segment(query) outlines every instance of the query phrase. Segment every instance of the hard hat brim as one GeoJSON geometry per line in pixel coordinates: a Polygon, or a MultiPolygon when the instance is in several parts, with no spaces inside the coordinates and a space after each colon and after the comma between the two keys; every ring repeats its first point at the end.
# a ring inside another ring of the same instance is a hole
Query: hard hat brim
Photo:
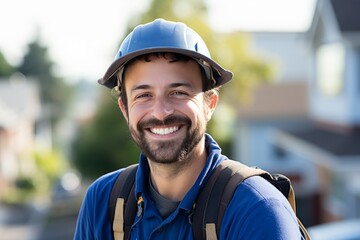
{"type": "Polygon", "coordinates": [[[109,67],[103,77],[98,80],[98,83],[107,87],[111,89],[117,86],[116,74],[118,70],[126,64],[126,63],[134,58],[145,54],[161,52],[175,53],[182,54],[197,60],[202,60],[208,63],[211,67],[213,72],[215,83],[214,87],[220,86],[228,82],[232,79],[233,75],[231,71],[225,69],[211,59],[197,52],[189,50],[176,48],[168,48],[170,47],[162,48],[157,47],[155,48],[149,48],[133,52],[123,56],[113,62],[109,67]]]}

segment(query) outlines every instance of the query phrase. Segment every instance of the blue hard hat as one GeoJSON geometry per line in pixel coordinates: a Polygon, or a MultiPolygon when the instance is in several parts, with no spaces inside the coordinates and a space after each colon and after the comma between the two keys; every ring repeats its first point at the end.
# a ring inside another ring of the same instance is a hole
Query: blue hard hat
{"type": "Polygon", "coordinates": [[[157,19],[152,22],[135,27],[133,31],[124,39],[116,56],[114,61],[107,70],[105,74],[98,82],[106,87],[113,88],[119,84],[117,77],[119,71],[122,71],[127,62],[134,58],[144,54],[162,52],[176,53],[188,56],[192,58],[200,64],[205,70],[205,72],[209,79],[209,81],[213,81],[212,87],[220,86],[231,80],[233,76],[233,73],[223,68],[212,59],[206,45],[200,36],[193,30],[184,24],[179,22],[167,21],[163,19],[157,19]]]}

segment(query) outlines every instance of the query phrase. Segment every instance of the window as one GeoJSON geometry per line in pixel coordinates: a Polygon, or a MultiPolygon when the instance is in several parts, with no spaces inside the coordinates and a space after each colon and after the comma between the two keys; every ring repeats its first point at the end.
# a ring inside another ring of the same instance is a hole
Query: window
{"type": "Polygon", "coordinates": [[[327,96],[336,96],[342,93],[344,82],[344,76],[345,54],[345,48],[342,44],[338,43],[332,43],[330,44],[325,44],[319,47],[316,52],[316,57],[317,73],[316,77],[317,83],[317,87],[320,93],[327,96]]]}

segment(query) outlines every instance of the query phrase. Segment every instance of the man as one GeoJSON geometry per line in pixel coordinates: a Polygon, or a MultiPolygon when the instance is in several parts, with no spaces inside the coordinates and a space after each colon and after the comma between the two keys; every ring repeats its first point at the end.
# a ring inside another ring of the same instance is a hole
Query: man
{"type": "MultiPolygon", "coordinates": [[[[227,157],[221,154],[221,149],[210,135],[205,133],[207,123],[211,118],[218,101],[218,88],[232,79],[232,73],[224,69],[212,60],[205,44],[199,35],[184,24],[158,19],[150,23],[138,26],[125,38],[114,61],[105,74],[100,83],[119,92],[119,107],[128,124],[131,135],[142,151],[136,176],[136,198],[142,204],[131,228],[131,239],[194,239],[191,218],[194,203],[199,192],[213,171],[221,161],[227,161],[227,157]]],[[[219,239],[300,239],[300,233],[296,218],[286,198],[262,177],[250,177],[238,186],[223,218],[219,239]]],[[[80,211],[75,235],[75,239],[113,239],[112,225],[108,212],[109,197],[114,183],[123,170],[121,169],[97,179],[89,188],[80,211]]]]}

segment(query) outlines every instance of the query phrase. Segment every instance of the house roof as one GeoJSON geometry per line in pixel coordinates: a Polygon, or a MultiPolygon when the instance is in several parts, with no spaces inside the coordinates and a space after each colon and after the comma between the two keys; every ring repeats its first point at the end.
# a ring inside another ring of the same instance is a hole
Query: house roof
{"type": "Polygon", "coordinates": [[[360,31],[360,1],[358,0],[331,0],[332,7],[340,29],[343,32],[347,32],[360,31]]]}
{"type": "Polygon", "coordinates": [[[355,46],[360,46],[360,1],[356,0],[317,0],[317,2],[312,23],[306,35],[315,46],[323,43],[340,42],[346,41],[355,46]]]}
{"type": "Polygon", "coordinates": [[[298,130],[286,130],[285,132],[297,138],[302,141],[315,146],[332,154],[338,156],[342,157],[353,156],[360,156],[360,149],[359,145],[360,141],[360,132],[339,133],[325,129],[319,128],[314,126],[306,129],[298,130]]]}
{"type": "Polygon", "coordinates": [[[308,113],[307,102],[307,86],[305,82],[285,82],[281,83],[263,85],[253,90],[252,99],[248,104],[239,106],[237,110],[238,116],[242,119],[268,119],[291,118],[302,118],[306,117],[308,113]]]}

